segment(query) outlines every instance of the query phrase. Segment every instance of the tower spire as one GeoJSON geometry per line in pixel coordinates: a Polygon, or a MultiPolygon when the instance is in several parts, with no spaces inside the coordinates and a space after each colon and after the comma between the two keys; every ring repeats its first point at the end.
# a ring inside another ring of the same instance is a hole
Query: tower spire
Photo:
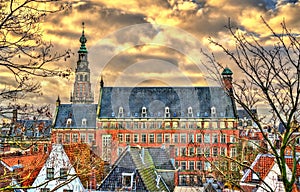
{"type": "Polygon", "coordinates": [[[73,103],[92,103],[94,102],[94,98],[91,89],[90,76],[90,72],[88,58],[88,53],[86,48],[86,44],[87,40],[84,33],[84,22],[82,22],[82,34],[79,40],[81,44],[80,48],[78,52],[78,57],[77,66],[75,72],[75,79],[73,93],[72,92],[70,101],[73,103]]]}
{"type": "Polygon", "coordinates": [[[84,22],[82,22],[82,34],[79,40],[81,44],[80,48],[78,52],[79,53],[87,53],[86,45],[84,44],[88,41],[87,40],[84,34],[84,22]]]}

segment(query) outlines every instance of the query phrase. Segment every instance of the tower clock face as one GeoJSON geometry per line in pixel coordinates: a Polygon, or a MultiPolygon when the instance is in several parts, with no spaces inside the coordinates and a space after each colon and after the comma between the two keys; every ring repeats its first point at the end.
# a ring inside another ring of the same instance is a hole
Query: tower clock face
{"type": "Polygon", "coordinates": [[[80,63],[79,67],[80,65],[80,69],[81,68],[85,67],[85,63],[80,63]]]}

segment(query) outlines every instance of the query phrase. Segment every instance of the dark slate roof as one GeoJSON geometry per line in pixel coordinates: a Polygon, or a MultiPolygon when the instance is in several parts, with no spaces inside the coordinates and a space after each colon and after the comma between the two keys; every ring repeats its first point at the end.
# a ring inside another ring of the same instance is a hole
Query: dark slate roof
{"type": "Polygon", "coordinates": [[[54,128],[64,128],[68,127],[67,124],[68,119],[72,119],[71,123],[70,128],[96,128],[96,119],[97,105],[95,104],[62,104],[58,106],[57,112],[54,125],[54,128]],[[86,125],[83,125],[82,122],[83,119],[86,119],[86,125]]]}
{"type": "MultiPolygon", "coordinates": [[[[239,119],[245,119],[243,118],[250,119],[251,119],[250,115],[245,111],[247,110],[242,109],[238,109],[237,111],[239,119]]],[[[257,109],[251,109],[251,113],[255,115],[256,117],[257,115],[257,109]]]]}
{"type": "Polygon", "coordinates": [[[16,120],[18,121],[14,124],[8,124],[4,125],[1,129],[1,135],[12,136],[20,136],[24,135],[28,137],[28,138],[43,137],[50,137],[51,135],[52,124],[52,120],[16,120]]]}
{"type": "MultiPolygon", "coordinates": [[[[161,174],[157,172],[156,171],[156,167],[154,161],[155,158],[156,163],[159,164],[159,157],[155,157],[150,154],[156,154],[154,153],[155,151],[157,155],[158,150],[162,150],[159,154],[166,153],[166,151],[160,148],[155,149],[153,150],[150,148],[144,148],[144,162],[142,159],[142,149],[141,149],[137,147],[127,147],[127,148],[119,157],[116,161],[113,168],[110,172],[102,182],[100,186],[100,190],[102,187],[104,186],[102,186],[105,182],[110,176],[110,175],[115,173],[115,169],[118,168],[118,169],[122,168],[124,172],[136,171],[137,171],[141,178],[148,192],[149,191],[169,191],[169,187],[165,184],[164,178],[162,177],[159,184],[159,188],[157,188],[156,183],[157,174],[161,174]],[[124,168],[128,170],[126,171],[124,169],[124,168]]],[[[176,169],[172,166],[165,166],[165,168],[171,168],[168,170],[174,170],[176,169]]],[[[166,163],[162,163],[167,160],[163,158],[164,160],[161,161],[162,165],[166,163]]],[[[166,156],[168,155],[164,155],[162,156],[166,156]]]]}
{"type": "Polygon", "coordinates": [[[122,107],[124,110],[124,117],[141,117],[142,106],[147,108],[147,117],[164,117],[165,107],[170,107],[170,117],[188,117],[188,108],[192,107],[194,117],[211,117],[211,108],[216,107],[216,113],[215,117],[234,117],[234,108],[230,98],[221,87],[102,87],[102,95],[100,103],[100,111],[99,118],[109,118],[118,117],[119,108],[122,107]]]}
{"type": "Polygon", "coordinates": [[[156,169],[161,169],[172,170],[176,168],[172,165],[172,164],[169,156],[164,149],[158,148],[147,148],[147,149],[151,156],[153,160],[154,166],[155,164],[156,169]]]}

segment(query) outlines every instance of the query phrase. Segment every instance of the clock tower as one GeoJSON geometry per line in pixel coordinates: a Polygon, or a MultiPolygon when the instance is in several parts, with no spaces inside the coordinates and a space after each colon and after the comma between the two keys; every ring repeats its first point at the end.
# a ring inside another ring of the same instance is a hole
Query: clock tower
{"type": "Polygon", "coordinates": [[[87,40],[84,34],[84,23],[82,23],[83,31],[82,29],[82,34],[79,40],[81,44],[80,48],[78,52],[78,59],[76,68],[75,73],[75,79],[73,93],[71,93],[71,96],[70,101],[75,104],[78,103],[86,104],[93,103],[94,99],[93,95],[91,91],[90,74],[90,70],[88,64],[88,58],[87,60],[88,52],[85,44],[87,40]]]}

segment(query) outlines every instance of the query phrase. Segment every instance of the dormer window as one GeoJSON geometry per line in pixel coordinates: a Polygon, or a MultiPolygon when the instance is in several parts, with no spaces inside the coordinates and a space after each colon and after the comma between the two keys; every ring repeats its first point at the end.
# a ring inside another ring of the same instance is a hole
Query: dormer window
{"type": "Polygon", "coordinates": [[[122,173],[122,184],[124,189],[132,189],[133,185],[133,179],[134,173],[122,173]]]}
{"type": "Polygon", "coordinates": [[[147,111],[146,107],[142,107],[142,115],[140,116],[144,117],[147,117],[147,111]]]}
{"type": "Polygon", "coordinates": [[[123,114],[124,110],[123,107],[119,107],[119,111],[118,115],[119,117],[123,117],[123,116],[124,112],[123,114]]]}
{"type": "Polygon", "coordinates": [[[193,117],[193,111],[191,106],[189,107],[188,108],[188,117],[193,117]]]}
{"type": "Polygon", "coordinates": [[[72,123],[72,119],[70,118],[68,118],[67,121],[66,126],[69,127],[70,127],[72,123]]]}
{"type": "Polygon", "coordinates": [[[165,107],[165,117],[168,118],[170,117],[170,111],[169,107],[165,107]]]}
{"type": "Polygon", "coordinates": [[[88,119],[84,118],[82,120],[82,126],[86,126],[87,124],[87,120],[88,119]]]}
{"type": "Polygon", "coordinates": [[[115,117],[115,113],[113,111],[111,115],[113,117],[115,117]]]}
{"type": "Polygon", "coordinates": [[[216,117],[216,107],[212,106],[214,107],[211,107],[211,115],[212,117],[216,117]]]}

